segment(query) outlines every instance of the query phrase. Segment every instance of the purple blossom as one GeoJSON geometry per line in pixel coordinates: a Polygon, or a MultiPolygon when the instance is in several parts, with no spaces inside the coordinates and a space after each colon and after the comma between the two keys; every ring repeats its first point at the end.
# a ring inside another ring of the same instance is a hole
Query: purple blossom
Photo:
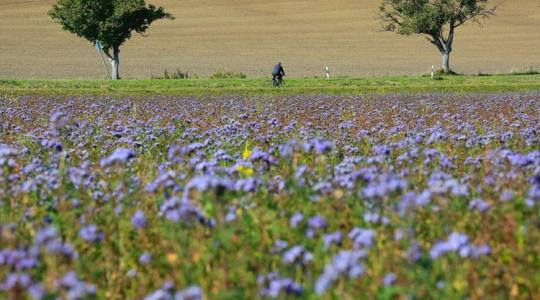
{"type": "Polygon", "coordinates": [[[257,282],[259,287],[259,293],[261,297],[277,298],[283,294],[287,295],[300,296],[304,293],[303,287],[298,283],[289,278],[282,277],[277,273],[273,272],[266,275],[262,275],[257,278],[257,282]]]}
{"type": "Polygon", "coordinates": [[[272,246],[271,253],[280,253],[287,248],[289,244],[285,241],[281,240],[276,240],[273,247],[272,246]]]}
{"type": "Polygon", "coordinates": [[[471,209],[476,209],[480,212],[484,212],[489,209],[490,205],[490,204],[483,200],[479,198],[476,198],[470,202],[468,208],[471,209]]]}
{"type": "Polygon", "coordinates": [[[287,158],[292,156],[295,150],[296,145],[296,141],[292,140],[288,142],[280,145],[279,148],[279,152],[281,156],[282,157],[287,158]]]}
{"type": "Polygon", "coordinates": [[[59,152],[62,151],[63,147],[61,142],[59,140],[53,139],[42,139],[41,142],[41,146],[46,149],[51,149],[59,152]]]}
{"type": "Polygon", "coordinates": [[[27,288],[27,291],[30,296],[34,299],[42,299],[44,298],[46,293],[43,287],[40,283],[36,283],[27,288]]]}
{"type": "Polygon", "coordinates": [[[540,200],[540,185],[536,184],[529,189],[527,196],[529,198],[533,200],[540,200]]]}
{"type": "Polygon", "coordinates": [[[139,263],[143,265],[146,265],[150,263],[152,259],[152,254],[148,252],[145,252],[139,256],[139,263]]]}
{"type": "Polygon", "coordinates": [[[391,149],[386,145],[376,145],[373,147],[373,151],[376,155],[380,155],[389,156],[391,152],[391,149]]]}
{"type": "Polygon", "coordinates": [[[437,289],[444,289],[446,285],[445,281],[441,280],[437,282],[436,285],[437,289]]]}
{"type": "Polygon", "coordinates": [[[528,156],[527,155],[517,154],[518,153],[508,156],[508,158],[509,160],[512,165],[520,167],[526,167],[534,163],[534,160],[528,156]]]}
{"type": "Polygon", "coordinates": [[[2,166],[15,167],[16,163],[15,158],[17,156],[18,152],[16,149],[8,145],[2,144],[0,144],[0,166],[2,166]]]}
{"type": "Polygon", "coordinates": [[[145,228],[147,224],[147,220],[145,215],[143,211],[141,210],[137,210],[133,215],[131,219],[131,223],[134,229],[141,229],[145,228]]]}
{"type": "Polygon", "coordinates": [[[394,240],[396,241],[400,241],[404,238],[406,233],[403,229],[399,228],[397,228],[394,232],[394,240]]]}
{"type": "Polygon", "coordinates": [[[327,223],[324,217],[322,217],[318,215],[316,215],[308,220],[308,227],[315,230],[327,228],[327,223]]]}
{"type": "Polygon", "coordinates": [[[214,221],[207,218],[205,216],[200,209],[194,206],[189,200],[173,197],[168,199],[161,205],[160,210],[160,215],[171,221],[176,222],[182,221],[187,224],[190,224],[194,222],[198,222],[204,225],[208,226],[213,227],[214,221]]]}
{"type": "Polygon", "coordinates": [[[59,280],[56,283],[57,288],[64,289],[66,290],[68,299],[83,299],[89,296],[95,295],[97,291],[96,287],[92,284],[85,283],[78,278],[75,272],[68,272],[59,280]]]}
{"type": "Polygon", "coordinates": [[[368,249],[373,247],[375,243],[375,238],[376,234],[374,230],[371,229],[355,228],[350,231],[348,235],[349,239],[353,242],[355,249],[368,249]]]}
{"type": "Polygon", "coordinates": [[[111,166],[115,164],[125,164],[130,160],[136,157],[136,154],[134,150],[123,148],[118,148],[109,156],[101,161],[100,166],[105,167],[111,166]]]}
{"type": "Polygon", "coordinates": [[[500,196],[500,200],[504,202],[507,202],[513,199],[514,197],[514,192],[513,194],[512,190],[506,190],[502,191],[500,196]]]}
{"type": "Polygon", "coordinates": [[[144,300],[171,300],[173,299],[173,295],[172,291],[169,290],[162,287],[144,298],[144,300]]]}
{"type": "Polygon", "coordinates": [[[415,199],[415,205],[419,207],[425,206],[431,203],[432,194],[431,193],[429,190],[423,190],[415,199]]]}
{"type": "Polygon", "coordinates": [[[333,149],[333,142],[325,140],[316,139],[312,140],[311,140],[304,144],[304,151],[309,152],[313,151],[318,154],[323,154],[329,152],[333,149]]]}
{"type": "Polygon", "coordinates": [[[202,300],[203,298],[203,293],[201,288],[197,286],[191,286],[183,290],[178,291],[175,295],[174,298],[176,300],[202,300]]]}
{"type": "Polygon", "coordinates": [[[412,262],[416,262],[417,261],[421,258],[421,254],[422,254],[420,245],[415,241],[413,241],[406,253],[407,259],[412,262]]]}
{"type": "Polygon", "coordinates": [[[16,288],[25,289],[29,287],[32,283],[32,279],[31,278],[28,274],[20,273],[10,273],[5,280],[5,282],[1,285],[0,286],[0,290],[8,291],[12,290],[16,288]]]}
{"type": "Polygon", "coordinates": [[[258,179],[254,178],[242,178],[235,181],[234,185],[234,189],[238,191],[249,192],[256,192],[258,188],[262,184],[258,179]]]}
{"type": "Polygon", "coordinates": [[[61,254],[67,257],[72,258],[77,257],[77,254],[74,249],[71,245],[64,242],[59,238],[56,230],[52,227],[46,227],[38,232],[35,237],[35,245],[39,247],[44,247],[44,249],[50,253],[57,254],[61,254]]]}
{"type": "Polygon", "coordinates": [[[333,244],[339,245],[341,244],[343,239],[343,235],[341,231],[336,231],[336,232],[323,235],[324,247],[326,249],[327,249],[333,244]]]}
{"type": "Polygon", "coordinates": [[[344,121],[346,122],[341,122],[338,127],[340,129],[350,129],[354,128],[355,124],[353,121],[344,121]]]}
{"type": "Polygon", "coordinates": [[[104,238],[104,234],[100,231],[99,230],[96,225],[88,225],[84,227],[79,231],[79,236],[83,239],[88,242],[99,242],[103,240],[104,238]]]}
{"type": "Polygon", "coordinates": [[[305,235],[309,238],[313,238],[315,235],[317,231],[327,228],[327,224],[326,220],[322,217],[318,215],[316,215],[308,220],[308,229],[305,235]]]}
{"type": "Polygon", "coordinates": [[[380,215],[379,213],[370,211],[366,211],[363,215],[363,218],[366,223],[381,223],[385,225],[389,224],[390,221],[388,217],[380,215]]]}
{"type": "Polygon", "coordinates": [[[263,162],[267,164],[271,164],[275,162],[275,160],[271,155],[266,152],[262,151],[258,149],[254,149],[249,158],[250,161],[259,161],[263,162]]]}
{"type": "Polygon", "coordinates": [[[475,246],[471,244],[468,236],[464,234],[457,232],[452,232],[448,237],[446,241],[439,241],[433,245],[430,251],[430,255],[434,260],[450,252],[454,252],[458,253],[462,257],[471,257],[476,258],[482,256],[488,255],[490,252],[490,247],[486,244],[478,246],[475,246]]]}
{"type": "Polygon", "coordinates": [[[397,279],[397,275],[394,273],[389,273],[385,275],[383,279],[383,285],[387,287],[390,286],[391,286],[395,283],[397,279]]]}
{"type": "Polygon", "coordinates": [[[341,251],[334,257],[330,263],[326,265],[322,274],[316,280],[314,288],[316,293],[320,295],[324,293],[330,286],[342,276],[352,279],[359,277],[364,273],[364,266],[360,263],[360,259],[366,257],[366,253],[360,249],[355,251],[341,251]]]}
{"type": "Polygon", "coordinates": [[[304,220],[304,215],[300,213],[295,213],[290,219],[290,223],[292,228],[296,228],[299,224],[301,222],[304,220]]]}
{"type": "Polygon", "coordinates": [[[283,262],[287,264],[295,264],[306,265],[312,261],[313,259],[313,254],[306,250],[304,247],[300,246],[294,246],[288,250],[283,253],[283,262]]]}
{"type": "Polygon", "coordinates": [[[380,217],[379,213],[367,211],[363,214],[363,218],[365,222],[370,223],[377,223],[380,217]]]}
{"type": "Polygon", "coordinates": [[[43,229],[37,232],[37,233],[34,240],[37,245],[42,245],[56,238],[57,238],[57,232],[55,228],[51,227],[47,227],[43,229]]]}
{"type": "Polygon", "coordinates": [[[369,198],[383,197],[399,191],[404,191],[407,187],[408,184],[406,180],[392,175],[385,175],[380,178],[378,182],[371,182],[363,189],[362,194],[364,197],[369,198]]]}
{"type": "Polygon", "coordinates": [[[38,262],[38,253],[31,251],[20,250],[10,249],[4,249],[0,251],[0,266],[5,265],[10,267],[16,270],[22,270],[31,269],[37,266],[38,262]]]}
{"type": "Polygon", "coordinates": [[[236,206],[233,206],[229,207],[228,211],[225,217],[225,222],[228,223],[232,222],[236,219],[237,215],[236,214],[237,208],[236,206]]]}
{"type": "Polygon", "coordinates": [[[469,237],[465,234],[463,234],[458,232],[454,232],[449,235],[449,236],[446,243],[451,250],[457,250],[461,247],[467,245],[469,242],[469,237]]]}
{"type": "Polygon", "coordinates": [[[436,143],[439,141],[445,140],[447,137],[446,133],[445,132],[442,128],[435,128],[432,132],[430,137],[428,138],[427,143],[430,144],[436,143]]]}
{"type": "Polygon", "coordinates": [[[218,191],[224,189],[231,189],[231,182],[226,179],[214,176],[208,175],[204,175],[202,176],[198,176],[191,179],[186,186],[185,196],[191,189],[195,189],[200,192],[204,192],[212,189],[218,191]]]}
{"type": "Polygon", "coordinates": [[[63,127],[67,124],[67,117],[65,113],[60,111],[55,111],[50,115],[49,120],[53,128],[57,129],[63,127]]]}
{"type": "Polygon", "coordinates": [[[470,256],[474,258],[485,256],[489,255],[491,252],[491,248],[490,246],[486,244],[482,244],[482,245],[474,247],[475,246],[471,247],[471,251],[470,256]]]}

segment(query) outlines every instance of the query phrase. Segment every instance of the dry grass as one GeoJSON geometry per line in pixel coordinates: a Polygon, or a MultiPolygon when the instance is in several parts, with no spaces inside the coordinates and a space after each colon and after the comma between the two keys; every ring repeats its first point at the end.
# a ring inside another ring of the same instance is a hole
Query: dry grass
{"type": "MultiPolygon", "coordinates": [[[[336,75],[394,75],[427,73],[431,65],[440,63],[437,50],[421,37],[401,37],[388,33],[378,32],[378,23],[374,16],[379,0],[286,0],[265,1],[259,0],[154,0],[149,1],[166,7],[176,16],[177,20],[157,22],[146,38],[136,36],[123,47],[122,74],[130,78],[148,78],[150,74],[161,75],[164,69],[178,68],[204,76],[220,71],[240,71],[252,76],[265,76],[276,61],[281,60],[291,76],[322,76],[324,65],[329,65],[336,75]]],[[[59,25],[53,23],[46,14],[53,1],[0,0],[0,78],[102,78],[104,73],[95,49],[85,41],[61,30],[59,25]]],[[[538,57],[540,44],[540,3],[536,0],[505,0],[497,16],[481,27],[471,24],[459,30],[452,59],[453,66],[458,72],[471,73],[486,72],[497,73],[540,68],[538,57]]]]}

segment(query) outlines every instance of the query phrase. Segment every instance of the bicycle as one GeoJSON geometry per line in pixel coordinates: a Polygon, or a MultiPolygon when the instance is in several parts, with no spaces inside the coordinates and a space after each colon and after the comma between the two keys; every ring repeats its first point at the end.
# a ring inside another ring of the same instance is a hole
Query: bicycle
{"type": "Polygon", "coordinates": [[[285,82],[283,78],[279,78],[279,77],[277,78],[272,78],[271,83],[271,84],[273,87],[277,87],[284,86],[285,84],[285,82]]]}

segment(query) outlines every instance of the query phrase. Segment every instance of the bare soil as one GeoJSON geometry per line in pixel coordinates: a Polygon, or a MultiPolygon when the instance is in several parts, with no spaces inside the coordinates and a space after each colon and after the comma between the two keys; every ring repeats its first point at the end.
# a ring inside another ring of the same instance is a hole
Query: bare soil
{"type": "MultiPolygon", "coordinates": [[[[164,69],[178,69],[202,76],[224,71],[243,72],[251,76],[266,76],[277,61],[282,61],[290,76],[324,76],[324,68],[327,64],[334,75],[364,76],[369,75],[416,75],[430,72],[431,65],[440,65],[440,57],[436,49],[421,36],[403,37],[381,31],[375,15],[379,1],[375,0],[174,0],[151,0],[147,2],[164,6],[176,16],[176,20],[158,21],[149,31],[147,37],[136,36],[122,47],[121,75],[126,78],[146,78],[163,75],[164,69]]],[[[87,41],[65,32],[46,15],[53,1],[0,0],[0,78],[104,78],[104,71],[97,52],[87,41]]],[[[540,69],[540,0],[506,0],[501,6],[497,16],[486,21],[483,26],[472,24],[459,28],[451,61],[454,70],[463,73],[503,73],[528,70],[530,67],[540,69]]]]}

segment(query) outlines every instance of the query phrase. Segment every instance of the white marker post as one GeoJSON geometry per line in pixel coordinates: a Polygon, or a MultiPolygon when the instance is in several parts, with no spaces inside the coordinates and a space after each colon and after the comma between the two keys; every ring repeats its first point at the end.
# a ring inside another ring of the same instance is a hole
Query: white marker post
{"type": "Polygon", "coordinates": [[[434,69],[434,65],[432,65],[431,72],[431,77],[433,80],[435,71],[434,69]]]}
{"type": "Polygon", "coordinates": [[[326,78],[329,79],[330,79],[330,71],[328,66],[327,65],[325,71],[326,69],[326,78]]]}

